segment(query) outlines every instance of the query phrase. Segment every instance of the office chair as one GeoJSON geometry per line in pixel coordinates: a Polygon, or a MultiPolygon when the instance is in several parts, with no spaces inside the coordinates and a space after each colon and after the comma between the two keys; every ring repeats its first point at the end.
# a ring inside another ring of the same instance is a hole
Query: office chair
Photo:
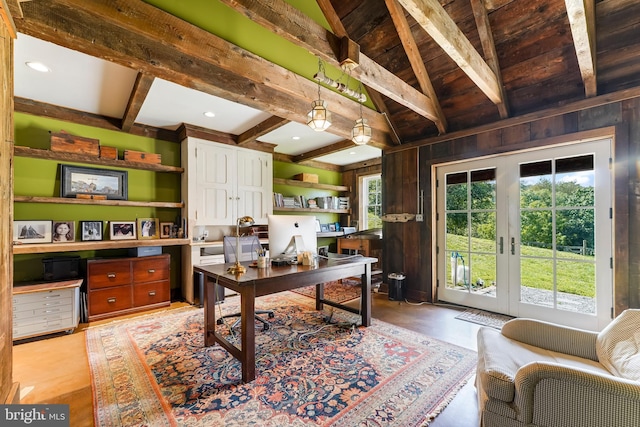
{"type": "MultiPolygon", "coordinates": [[[[254,235],[242,236],[239,239],[240,244],[239,253],[239,262],[257,260],[257,249],[261,249],[261,245],[258,237],[254,235]]],[[[225,263],[232,263],[236,261],[236,236],[223,236],[223,246],[225,263]]],[[[263,324],[263,331],[269,330],[269,322],[258,315],[268,315],[269,319],[275,317],[273,310],[255,310],[255,319],[263,324]]],[[[217,324],[223,324],[225,318],[239,317],[242,313],[234,313],[225,315],[217,319],[217,324]]],[[[234,329],[240,322],[240,318],[232,326],[234,329]]]]}

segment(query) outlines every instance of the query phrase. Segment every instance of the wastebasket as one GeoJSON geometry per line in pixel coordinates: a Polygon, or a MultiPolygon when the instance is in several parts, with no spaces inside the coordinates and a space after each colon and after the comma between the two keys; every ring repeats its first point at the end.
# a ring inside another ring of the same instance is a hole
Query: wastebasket
{"type": "MultiPolygon", "coordinates": [[[[199,272],[194,272],[193,279],[194,277],[194,304],[201,309],[204,305],[204,274],[199,272]]],[[[225,288],[221,286],[216,285],[215,289],[216,295],[216,300],[218,304],[224,302],[225,296],[225,288]]]]}
{"type": "Polygon", "coordinates": [[[402,273],[390,273],[388,276],[388,284],[389,290],[388,295],[388,299],[392,301],[404,301],[404,285],[405,275],[402,273]]]}

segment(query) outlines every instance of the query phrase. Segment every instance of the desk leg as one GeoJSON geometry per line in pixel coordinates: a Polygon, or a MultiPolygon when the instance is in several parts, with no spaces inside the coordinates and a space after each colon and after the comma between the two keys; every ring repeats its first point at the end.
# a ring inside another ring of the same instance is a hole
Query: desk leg
{"type": "Polygon", "coordinates": [[[324,299],[324,283],[318,283],[320,284],[316,284],[316,310],[319,310],[317,311],[323,310],[323,304],[322,300],[324,299]]]}
{"type": "Polygon", "coordinates": [[[371,263],[366,263],[364,273],[361,277],[361,308],[362,326],[368,327],[371,323],[371,263]]]}
{"type": "Polygon", "coordinates": [[[205,275],[204,300],[204,318],[205,322],[204,339],[204,343],[205,347],[212,346],[215,342],[215,326],[216,328],[215,309],[216,299],[215,282],[205,275]]]}
{"type": "Polygon", "coordinates": [[[254,380],[256,375],[255,358],[255,288],[252,286],[246,286],[240,291],[241,305],[241,360],[242,376],[243,382],[250,382],[254,380]]]}

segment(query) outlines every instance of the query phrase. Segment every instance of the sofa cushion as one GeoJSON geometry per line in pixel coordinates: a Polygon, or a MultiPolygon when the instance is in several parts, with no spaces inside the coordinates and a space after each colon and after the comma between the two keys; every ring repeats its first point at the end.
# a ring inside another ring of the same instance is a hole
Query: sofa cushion
{"type": "Polygon", "coordinates": [[[621,314],[599,333],[596,342],[596,350],[600,363],[608,369],[611,374],[623,378],[636,381],[640,381],[640,309],[630,309],[625,311],[621,314]]]}
{"type": "Polygon", "coordinates": [[[489,397],[507,402],[513,402],[515,395],[515,387],[514,378],[520,368],[532,362],[550,362],[585,370],[607,374],[607,370],[597,362],[591,360],[544,349],[526,344],[503,336],[500,331],[490,328],[482,327],[478,333],[478,357],[477,382],[489,397]]]}

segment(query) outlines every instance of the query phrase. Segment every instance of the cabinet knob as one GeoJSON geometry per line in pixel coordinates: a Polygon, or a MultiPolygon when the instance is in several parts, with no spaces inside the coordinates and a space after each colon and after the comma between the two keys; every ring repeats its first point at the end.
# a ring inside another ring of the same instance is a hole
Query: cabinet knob
{"type": "Polygon", "coordinates": [[[116,298],[114,297],[110,298],[108,298],[107,301],[109,303],[114,303],[116,302],[116,298]]]}
{"type": "Polygon", "coordinates": [[[155,269],[150,269],[149,268],[148,273],[151,273],[149,274],[155,273],[155,269]]]}
{"type": "Polygon", "coordinates": [[[156,291],[151,291],[147,294],[150,296],[156,296],[156,291]]]}
{"type": "Polygon", "coordinates": [[[116,278],[116,273],[108,273],[107,276],[109,278],[116,278]]]}

